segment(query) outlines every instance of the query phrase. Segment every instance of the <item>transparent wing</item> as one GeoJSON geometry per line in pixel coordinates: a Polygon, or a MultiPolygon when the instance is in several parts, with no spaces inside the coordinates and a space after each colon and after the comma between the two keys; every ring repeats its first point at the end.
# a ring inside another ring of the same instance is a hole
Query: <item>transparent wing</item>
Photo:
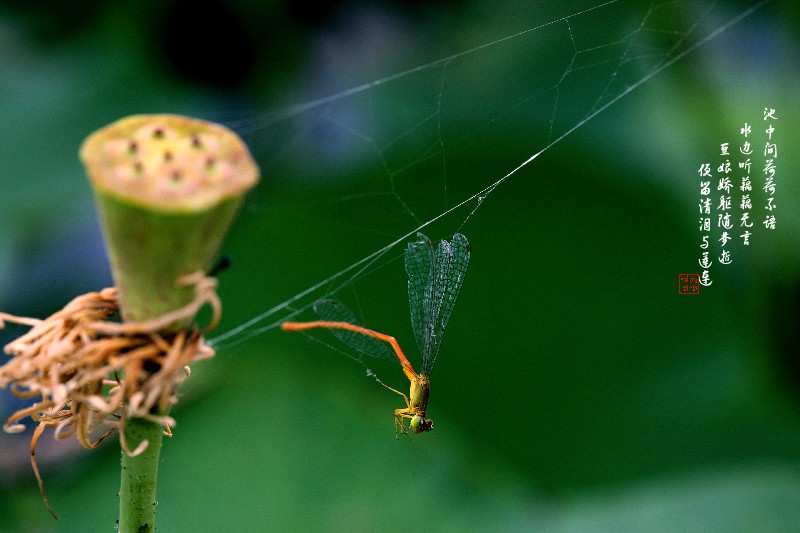
{"type": "Polygon", "coordinates": [[[461,289],[470,258],[470,246],[464,234],[456,233],[450,242],[442,239],[434,249],[429,239],[420,233],[418,242],[410,244],[406,252],[406,267],[409,278],[409,299],[411,310],[412,325],[418,345],[422,354],[422,373],[429,375],[436,361],[443,336],[461,289]]]}
{"type": "Polygon", "coordinates": [[[426,291],[430,284],[433,262],[433,246],[431,242],[425,235],[418,233],[418,240],[409,244],[405,253],[405,266],[408,277],[408,294],[412,328],[420,354],[425,354],[427,347],[426,341],[428,329],[426,323],[426,291]]]}
{"type": "Polygon", "coordinates": [[[470,246],[465,236],[457,232],[449,243],[444,240],[440,241],[434,253],[433,268],[430,291],[429,318],[428,328],[431,333],[428,343],[428,351],[423,354],[423,373],[429,374],[437,358],[443,335],[450,318],[463,284],[470,257],[470,246]]]}
{"type": "MultiPolygon", "coordinates": [[[[392,361],[399,364],[398,357],[387,343],[378,339],[352,331],[340,329],[328,328],[335,337],[348,346],[363,355],[392,361]]],[[[360,326],[364,326],[348,308],[338,301],[327,299],[320,299],[313,304],[313,308],[320,320],[336,322],[345,322],[360,326]]]]}

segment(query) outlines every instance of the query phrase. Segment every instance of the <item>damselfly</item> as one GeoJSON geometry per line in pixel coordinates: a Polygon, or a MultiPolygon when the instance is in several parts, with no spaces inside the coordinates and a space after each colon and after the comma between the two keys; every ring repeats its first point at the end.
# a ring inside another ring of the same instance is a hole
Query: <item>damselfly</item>
{"type": "Polygon", "coordinates": [[[429,376],[438,355],[443,335],[461,289],[471,254],[470,246],[464,234],[456,233],[450,242],[441,239],[436,246],[424,235],[419,232],[417,240],[409,244],[405,252],[405,266],[408,277],[408,293],[412,327],[422,358],[421,374],[416,373],[394,337],[363,327],[346,307],[337,301],[326,299],[316,301],[313,307],[320,320],[309,322],[284,322],[281,326],[284,331],[302,331],[315,328],[326,328],[347,345],[365,355],[397,361],[410,381],[410,391],[408,396],[392,388],[386,387],[404,398],[407,407],[394,410],[396,436],[400,432],[407,434],[409,429],[418,434],[433,429],[433,420],[426,418],[430,387],[429,376]],[[406,428],[405,419],[409,421],[406,428]]]}

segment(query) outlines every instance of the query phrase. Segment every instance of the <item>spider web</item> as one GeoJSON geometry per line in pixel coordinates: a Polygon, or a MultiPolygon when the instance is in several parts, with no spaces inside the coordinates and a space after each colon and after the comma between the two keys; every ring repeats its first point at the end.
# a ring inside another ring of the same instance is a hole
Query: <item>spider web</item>
{"type": "MultiPolygon", "coordinates": [[[[401,272],[402,247],[421,230],[434,240],[448,238],[470,224],[481,224],[481,211],[497,190],[528,167],[534,167],[523,179],[536,179],[534,162],[554,146],[592,123],[599,114],[612,113],[615,104],[764,6],[767,1],[733,12],[718,4],[678,1],[656,2],[642,6],[640,2],[613,1],[597,3],[548,3],[527,14],[517,12],[497,26],[489,23],[470,34],[476,44],[405,68],[393,68],[407,58],[401,53],[346,40],[347,29],[323,37],[307,77],[297,83],[312,93],[300,103],[226,123],[249,140],[271,190],[253,196],[243,217],[263,217],[277,195],[284,207],[297,212],[303,223],[319,225],[318,238],[301,246],[318,248],[324,258],[329,248],[347,249],[349,255],[326,264],[329,272],[317,278],[300,279],[288,297],[263,296],[276,301],[209,340],[217,349],[234,347],[275,328],[286,319],[313,319],[309,309],[317,298],[341,295],[346,288],[349,306],[369,289],[355,288],[379,271],[383,283],[405,288],[393,271],[401,272]],[[531,23],[519,30],[492,36],[492,28],[531,23]],[[389,75],[375,74],[389,67],[389,75]],[[518,133],[509,143],[509,131],[518,133]]],[[[362,21],[398,49],[416,57],[432,54],[425,49],[443,46],[397,27],[371,12],[362,21]]],[[[292,262],[289,246],[277,253],[283,262],[292,262]]]]}

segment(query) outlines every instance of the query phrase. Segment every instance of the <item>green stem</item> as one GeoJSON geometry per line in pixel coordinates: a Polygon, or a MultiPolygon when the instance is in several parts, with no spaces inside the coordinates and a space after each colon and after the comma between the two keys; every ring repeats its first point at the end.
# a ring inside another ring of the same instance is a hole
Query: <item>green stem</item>
{"type": "MultiPolygon", "coordinates": [[[[193,297],[193,289],[176,284],[182,275],[207,270],[232,222],[246,191],[258,182],[259,171],[243,142],[233,132],[216,124],[174,115],[137,115],[122,119],[90,135],[82,145],[80,154],[95,192],[115,284],[119,290],[120,312],[124,322],[137,322],[152,319],[189,303],[193,297]]],[[[163,433],[163,425],[131,416],[123,423],[127,448],[133,450],[146,439],[149,444],[141,454],[131,458],[123,451],[119,527],[121,533],[151,532],[155,530],[156,478],[163,433]]],[[[167,328],[173,331],[189,326],[189,320],[184,324],[173,324],[167,328]]]]}
{"type": "Polygon", "coordinates": [[[161,424],[138,418],[128,419],[125,426],[126,443],[130,450],[134,449],[144,440],[149,441],[146,449],[139,455],[132,457],[123,451],[121,463],[122,469],[121,475],[119,529],[120,533],[143,533],[155,531],[156,483],[158,466],[163,434],[163,428],[161,424]]]}

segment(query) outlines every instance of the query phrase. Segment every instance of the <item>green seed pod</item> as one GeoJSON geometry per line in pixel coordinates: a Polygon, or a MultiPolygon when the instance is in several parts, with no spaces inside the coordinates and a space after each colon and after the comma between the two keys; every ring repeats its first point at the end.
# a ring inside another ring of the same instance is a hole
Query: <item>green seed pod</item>
{"type": "Polygon", "coordinates": [[[193,298],[192,287],[180,287],[175,284],[180,276],[200,270],[207,271],[241,204],[245,192],[258,183],[259,171],[246,146],[236,134],[223,126],[200,120],[167,114],[161,115],[136,115],[122,119],[93,133],[83,143],[80,154],[95,192],[114,280],[119,291],[122,316],[125,321],[145,321],[185,305],[193,298]]]}

